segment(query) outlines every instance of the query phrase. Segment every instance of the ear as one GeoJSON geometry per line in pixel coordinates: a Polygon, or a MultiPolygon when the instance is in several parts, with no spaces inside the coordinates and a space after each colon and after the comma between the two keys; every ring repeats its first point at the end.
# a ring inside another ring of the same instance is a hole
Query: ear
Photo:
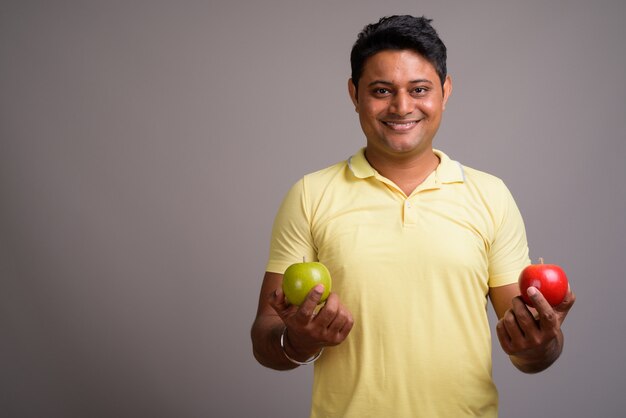
{"type": "Polygon", "coordinates": [[[356,112],[358,113],[358,94],[357,89],[353,82],[351,78],[348,81],[348,89],[350,97],[355,107],[356,112]]]}
{"type": "Polygon", "coordinates": [[[445,110],[446,104],[452,92],[452,80],[450,75],[447,75],[443,85],[443,103],[442,107],[444,111],[445,110]]]}

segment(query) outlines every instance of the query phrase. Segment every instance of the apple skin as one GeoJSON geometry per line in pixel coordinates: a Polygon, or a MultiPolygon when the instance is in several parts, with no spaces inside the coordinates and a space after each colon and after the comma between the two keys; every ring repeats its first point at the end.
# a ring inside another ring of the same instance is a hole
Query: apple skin
{"type": "Polygon", "coordinates": [[[330,273],[325,265],[319,262],[302,262],[293,264],[286,269],[283,276],[282,288],[288,302],[298,306],[302,304],[313,287],[319,284],[324,285],[324,291],[321,298],[320,303],[326,300],[330,294],[332,282],[330,273]]]}
{"type": "Polygon", "coordinates": [[[518,280],[521,296],[525,303],[529,306],[534,307],[532,300],[527,296],[527,289],[532,286],[538,289],[542,294],[550,305],[554,307],[562,303],[568,291],[568,280],[566,274],[560,266],[552,264],[544,264],[541,260],[541,264],[532,264],[523,269],[518,280]]]}

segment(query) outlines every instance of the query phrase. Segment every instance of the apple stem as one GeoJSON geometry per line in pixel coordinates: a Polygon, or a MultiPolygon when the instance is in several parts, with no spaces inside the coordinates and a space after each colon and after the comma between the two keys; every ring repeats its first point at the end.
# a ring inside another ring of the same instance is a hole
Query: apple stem
{"type": "Polygon", "coordinates": [[[539,259],[540,264],[544,264],[544,260],[541,256],[539,259]]]}

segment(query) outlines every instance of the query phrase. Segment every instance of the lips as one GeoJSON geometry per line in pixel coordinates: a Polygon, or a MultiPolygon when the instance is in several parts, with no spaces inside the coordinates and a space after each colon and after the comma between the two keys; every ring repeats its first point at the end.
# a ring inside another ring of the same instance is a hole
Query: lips
{"type": "Polygon", "coordinates": [[[413,121],[382,121],[383,124],[389,128],[395,131],[406,131],[411,129],[417,125],[420,122],[416,120],[411,120],[413,121]]]}

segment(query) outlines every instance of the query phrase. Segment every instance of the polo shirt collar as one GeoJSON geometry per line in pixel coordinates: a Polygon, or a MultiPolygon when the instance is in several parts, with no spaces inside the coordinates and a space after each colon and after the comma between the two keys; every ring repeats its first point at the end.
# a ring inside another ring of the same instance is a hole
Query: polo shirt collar
{"type": "Polygon", "coordinates": [[[433,152],[440,158],[440,163],[436,170],[437,178],[439,182],[444,184],[461,182],[465,182],[465,175],[463,167],[459,162],[451,159],[444,153],[440,150],[434,149],[433,152]]]}
{"type": "Polygon", "coordinates": [[[361,148],[357,153],[348,159],[348,165],[351,170],[356,177],[363,179],[375,176],[377,173],[375,169],[370,165],[365,156],[365,148],[361,148]]]}
{"type": "MultiPolygon", "coordinates": [[[[444,184],[460,182],[464,182],[465,176],[463,168],[460,163],[449,158],[446,154],[439,150],[433,149],[433,152],[440,158],[440,163],[435,171],[435,183],[444,184]]],[[[354,155],[348,159],[348,165],[353,174],[358,178],[364,179],[370,177],[380,177],[380,174],[370,165],[365,156],[365,148],[362,148],[354,155]]]]}

